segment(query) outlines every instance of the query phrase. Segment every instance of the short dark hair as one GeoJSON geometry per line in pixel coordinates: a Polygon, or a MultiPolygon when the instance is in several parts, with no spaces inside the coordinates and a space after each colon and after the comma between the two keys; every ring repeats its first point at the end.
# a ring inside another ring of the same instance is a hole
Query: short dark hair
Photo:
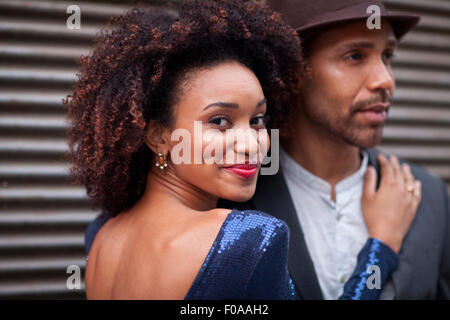
{"type": "Polygon", "coordinates": [[[269,120],[268,128],[280,128],[287,124],[291,97],[297,92],[298,71],[302,60],[300,41],[295,32],[280,16],[265,5],[254,1],[232,0],[190,0],[164,7],[151,7],[131,10],[127,14],[110,19],[111,30],[105,29],[96,39],[92,55],[80,57],[81,68],[72,92],[64,103],[68,105],[70,159],[75,163],[70,172],[75,182],[85,185],[93,205],[114,215],[132,206],[143,194],[153,154],[144,141],[145,129],[150,120],[156,120],[163,124],[169,124],[171,120],[171,105],[178,99],[176,89],[180,79],[187,71],[231,59],[237,60],[249,67],[259,79],[267,100],[269,120]]]}

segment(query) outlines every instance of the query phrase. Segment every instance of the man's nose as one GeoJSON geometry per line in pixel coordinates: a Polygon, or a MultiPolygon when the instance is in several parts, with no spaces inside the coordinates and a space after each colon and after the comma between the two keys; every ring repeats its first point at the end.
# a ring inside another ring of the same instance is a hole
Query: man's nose
{"type": "Polygon", "coordinates": [[[392,95],[395,85],[395,81],[394,76],[389,65],[387,65],[381,60],[373,63],[368,80],[368,86],[371,91],[376,91],[383,90],[388,91],[392,95]]]}

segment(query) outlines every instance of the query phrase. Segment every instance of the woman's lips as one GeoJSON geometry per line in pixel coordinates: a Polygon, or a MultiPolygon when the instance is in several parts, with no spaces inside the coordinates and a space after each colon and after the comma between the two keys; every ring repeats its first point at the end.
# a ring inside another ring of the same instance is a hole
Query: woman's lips
{"type": "Polygon", "coordinates": [[[254,176],[258,171],[259,167],[255,164],[239,164],[231,166],[223,168],[227,170],[241,176],[245,178],[250,178],[254,176]]]}

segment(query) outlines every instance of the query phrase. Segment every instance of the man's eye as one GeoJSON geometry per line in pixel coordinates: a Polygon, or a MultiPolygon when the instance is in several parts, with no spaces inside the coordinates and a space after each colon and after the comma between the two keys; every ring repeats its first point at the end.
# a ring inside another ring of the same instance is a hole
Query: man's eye
{"type": "Polygon", "coordinates": [[[347,58],[344,59],[349,60],[358,60],[362,59],[362,54],[358,53],[355,53],[351,54],[345,57],[347,58]]]}
{"type": "Polygon", "coordinates": [[[383,53],[383,58],[384,60],[388,60],[390,61],[394,59],[395,57],[394,53],[392,52],[387,52],[383,53]]]}

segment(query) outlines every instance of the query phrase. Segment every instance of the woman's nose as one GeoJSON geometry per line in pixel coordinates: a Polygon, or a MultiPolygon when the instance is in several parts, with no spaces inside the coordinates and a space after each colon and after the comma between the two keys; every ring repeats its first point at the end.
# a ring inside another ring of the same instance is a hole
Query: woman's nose
{"type": "Polygon", "coordinates": [[[241,129],[237,131],[235,135],[236,139],[234,145],[235,152],[239,155],[244,155],[247,161],[251,159],[249,158],[253,158],[258,155],[259,147],[258,132],[252,128],[248,128],[246,129],[241,129]]]}

